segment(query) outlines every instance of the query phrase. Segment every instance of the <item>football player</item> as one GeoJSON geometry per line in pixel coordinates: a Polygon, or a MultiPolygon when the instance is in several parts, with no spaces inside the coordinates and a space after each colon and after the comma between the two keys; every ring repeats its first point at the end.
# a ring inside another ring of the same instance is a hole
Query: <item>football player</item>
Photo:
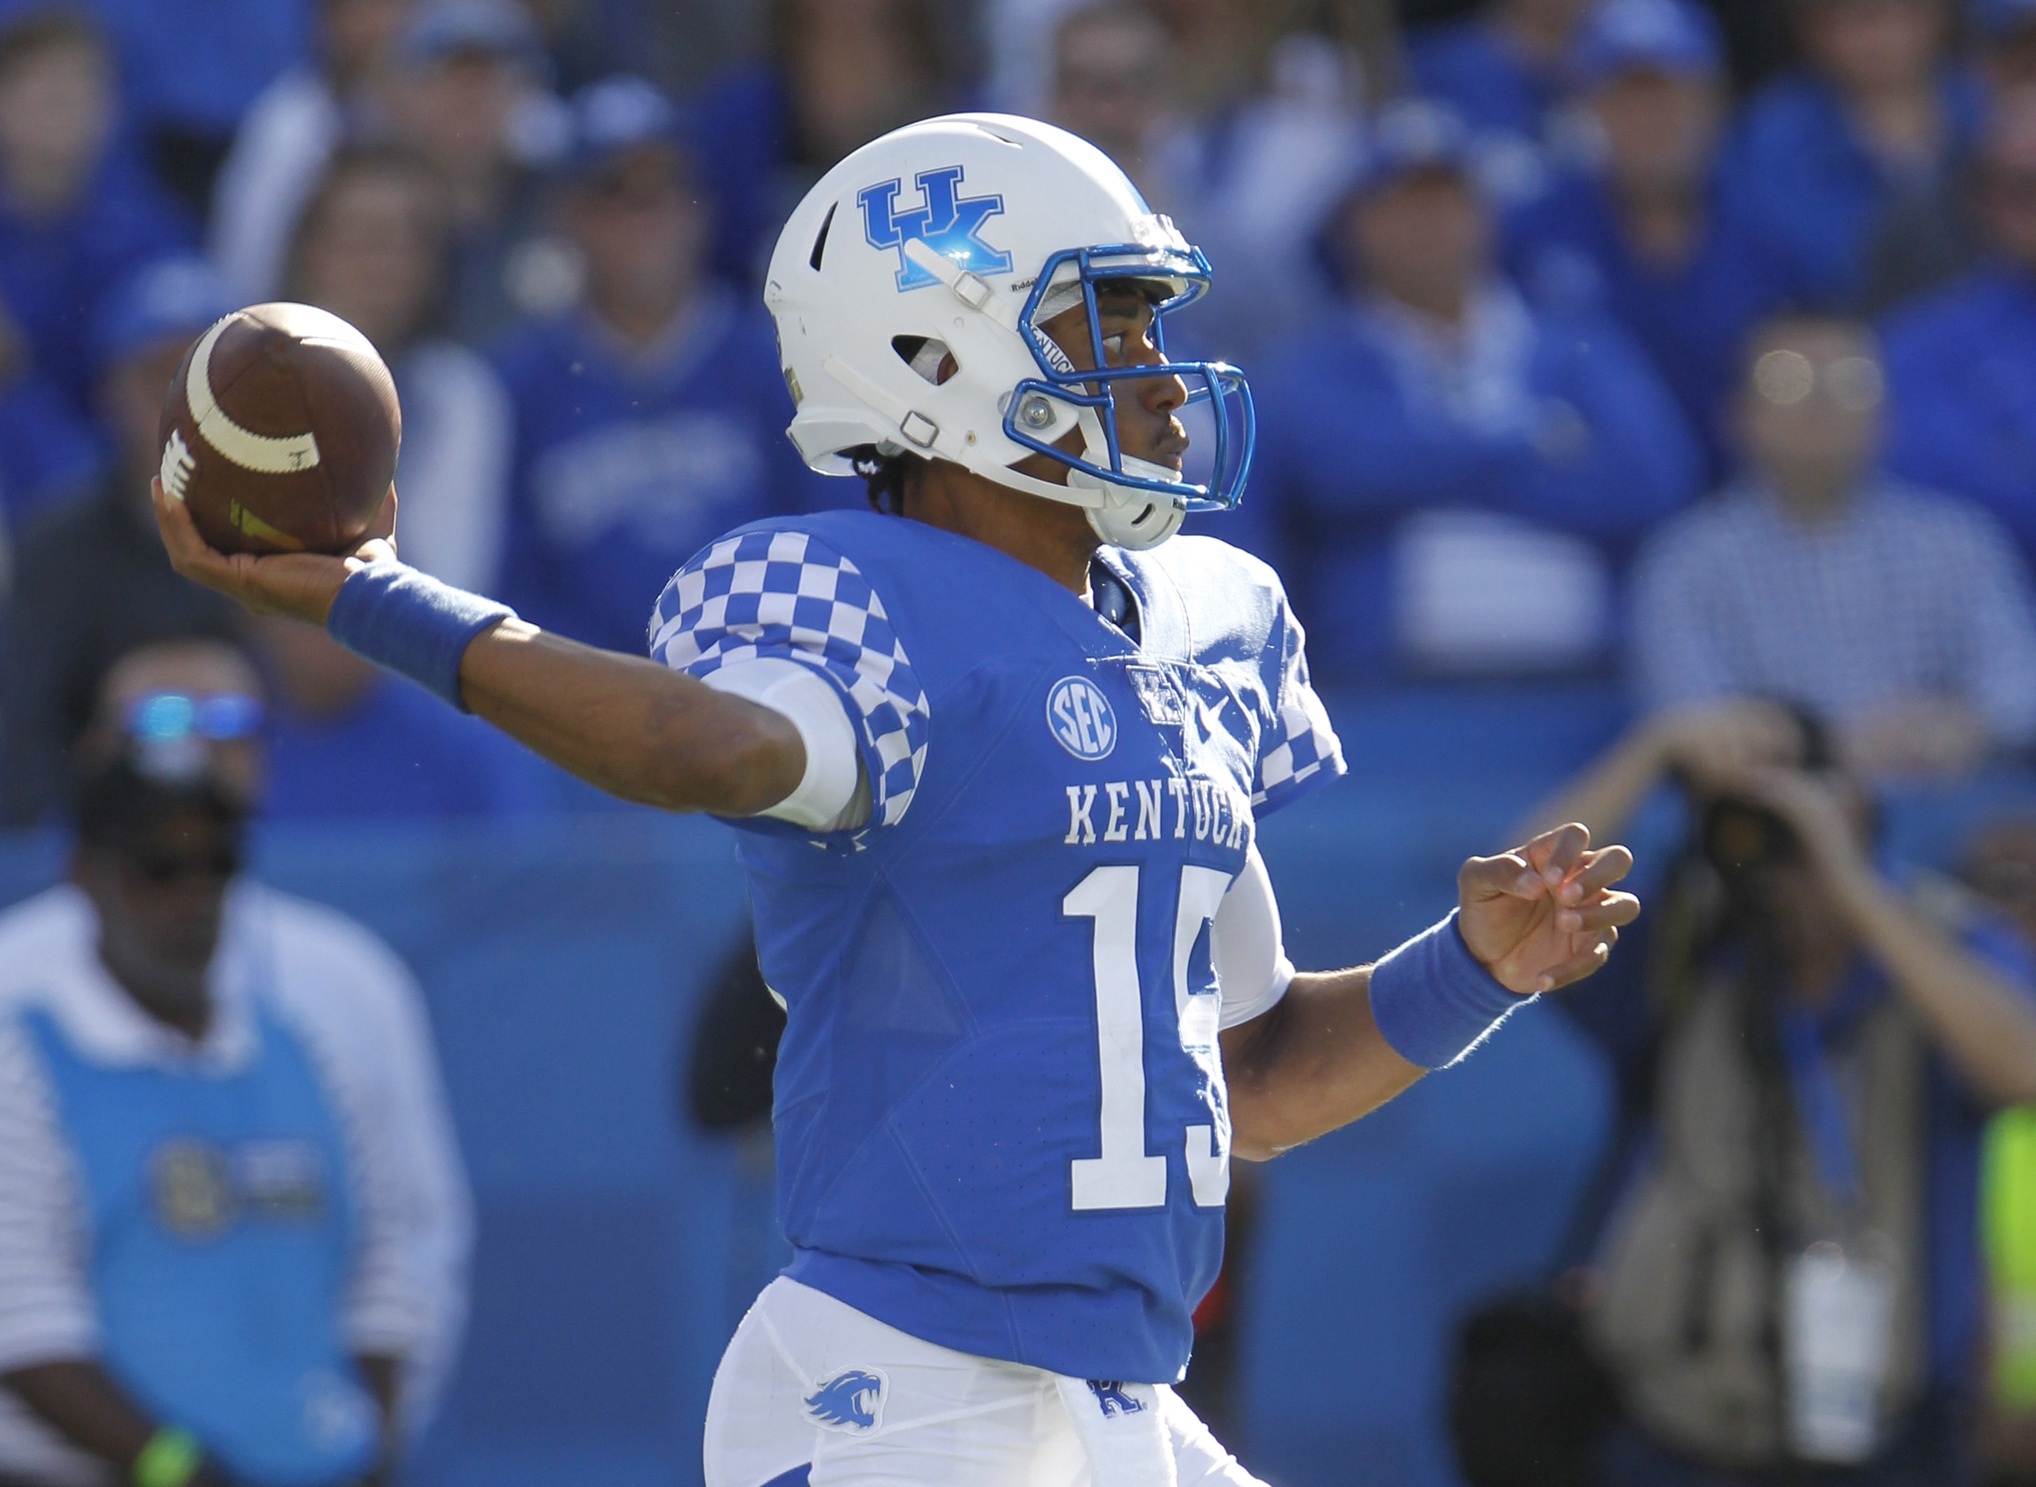
{"type": "Polygon", "coordinates": [[[756,1303],[727,1351],[706,1424],[710,1487],[911,1482],[999,1487],[1252,1482],[1171,1390],[1189,1361],[1192,1307],[1218,1271],[1230,1156],[1263,1159],[1354,1119],[1460,1055],[1521,1001],[1596,970],[1639,904],[1613,887],[1632,860],[1573,825],[1462,869],[1460,912],[1369,968],[1298,975],[1285,957],[1255,821],[1341,773],[1339,745],[1309,681],[1301,631],[1271,570],[1216,539],[1173,537],[1187,511],[1234,505],[1250,464],[1250,391],[1232,367],[1167,359],[1164,320],[1208,288],[1208,264],[1097,149],[1024,118],[967,114],[910,125],[853,153],[816,185],[782,231],[766,283],[796,413],[789,436],[814,468],[866,478],[875,509],[755,522],[712,544],[677,573],[655,606],[648,660],[585,649],[405,567],[382,540],[348,558],[220,556],[158,490],[161,527],[179,569],[250,604],[313,622],[621,797],[729,818],[740,830],[763,972],[789,1005],[775,1092],[782,1220],[797,1257],[756,1303]],[[1192,405],[1215,446],[1189,474],[1183,415],[1192,405]]]}

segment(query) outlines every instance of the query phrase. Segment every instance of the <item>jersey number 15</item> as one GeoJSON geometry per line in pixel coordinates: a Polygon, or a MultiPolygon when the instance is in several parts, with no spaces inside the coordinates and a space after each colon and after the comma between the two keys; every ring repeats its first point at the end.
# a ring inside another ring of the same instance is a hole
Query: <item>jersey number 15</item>
{"type": "MultiPolygon", "coordinates": [[[[1076,1211],[1162,1208],[1167,1202],[1167,1161],[1164,1154],[1148,1154],[1145,1112],[1144,1018],[1137,949],[1140,867],[1127,865],[1095,867],[1061,902],[1064,916],[1093,919],[1093,960],[1100,1058],[1100,1156],[1071,1161],[1072,1206],[1076,1211]]],[[[1203,1067],[1212,1103],[1210,1123],[1185,1126],[1185,1162],[1197,1206],[1221,1207],[1228,1191],[1228,1120],[1215,1104],[1220,1083],[1220,995],[1188,993],[1188,956],[1207,925],[1212,923],[1232,877],[1210,867],[1183,866],[1175,913],[1171,980],[1181,1045],[1203,1067]]]]}

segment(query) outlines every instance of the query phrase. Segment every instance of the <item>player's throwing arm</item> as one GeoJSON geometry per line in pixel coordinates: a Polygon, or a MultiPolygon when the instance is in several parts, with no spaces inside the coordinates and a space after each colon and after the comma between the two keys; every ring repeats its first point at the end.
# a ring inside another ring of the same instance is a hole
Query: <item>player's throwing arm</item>
{"type": "MultiPolygon", "coordinates": [[[[713,543],[676,574],[654,608],[648,660],[602,652],[541,632],[498,603],[441,584],[396,559],[393,490],[361,533],[257,551],[246,524],[193,521],[209,490],[203,426],[187,429],[154,494],[161,532],[177,570],[260,610],[310,622],[618,797],[723,817],[744,833],[761,965],[789,1008],[776,1092],[782,1221],[795,1259],[759,1300],[725,1357],[707,1422],[707,1487],[818,1483],[880,1463],[885,1480],[994,1487],[1094,1482],[1251,1483],[1170,1390],[1187,1366],[1194,1306],[1218,1273],[1230,1157],[1265,1158],[1357,1118],[1476,1044],[1524,1000],[1593,973],[1640,906],[1617,887],[1632,859],[1574,824],[1462,869],[1456,912],[1370,967],[1296,974],[1255,837],[1257,820],[1343,773],[1340,744],[1308,677],[1303,633],[1272,570],[1219,540],[1176,534],[1186,514],[1235,506],[1252,462],[1251,391],[1234,367],[1170,357],[1162,322],[1208,289],[1209,264],[1094,146],[1030,119],[971,114],[916,123],[861,148],[829,172],[789,218],[766,276],[801,454],[819,471],[863,476],[874,508],[756,522],[713,543]],[[1182,408],[1207,402],[1216,434],[1208,475],[1188,477],[1182,408]]],[[[241,509],[287,533],[294,517],[259,480],[235,477],[241,509]]],[[[343,449],[348,425],[311,408],[311,429],[242,431],[343,449]]]]}

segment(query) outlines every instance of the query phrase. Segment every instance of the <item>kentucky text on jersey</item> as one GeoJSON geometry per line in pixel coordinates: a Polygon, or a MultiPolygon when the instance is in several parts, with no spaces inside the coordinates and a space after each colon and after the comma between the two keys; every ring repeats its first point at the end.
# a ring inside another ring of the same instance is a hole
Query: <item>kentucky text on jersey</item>
{"type": "Polygon", "coordinates": [[[1225,789],[1220,781],[1171,777],[1067,786],[1068,828],[1064,841],[1067,845],[1155,841],[1169,834],[1175,839],[1209,840],[1233,849],[1249,848],[1251,840],[1249,799],[1240,792],[1225,789]]]}
{"type": "Polygon", "coordinates": [[[1230,1125],[1217,1041],[1223,1015],[1208,928],[1251,848],[1252,818],[1341,773],[1339,747],[1308,681],[1300,631],[1269,568],[1216,540],[1180,538],[1145,554],[1106,549],[1099,559],[1135,602],[1137,641],[1046,575],[994,549],[917,522],[860,511],[757,523],[714,544],[672,580],[651,625],[654,655],[696,675],[758,656],[796,660],[834,683],[860,739],[873,825],[821,837],[764,817],[740,821],[763,971],[789,1004],[775,1092],[782,1218],[796,1253],[790,1276],[922,1340],[1075,1377],[1168,1383],[1182,1375],[1192,1338],[1190,1313],[1220,1265],[1230,1125]]]}

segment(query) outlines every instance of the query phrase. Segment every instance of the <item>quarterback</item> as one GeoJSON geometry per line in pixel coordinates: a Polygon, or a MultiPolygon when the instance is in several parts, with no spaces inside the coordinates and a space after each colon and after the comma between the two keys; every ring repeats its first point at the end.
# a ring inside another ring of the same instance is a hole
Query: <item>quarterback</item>
{"type": "Polygon", "coordinates": [[[763,973],[789,1006],[774,1095],[782,1221],[796,1257],[743,1321],[719,1372],[705,1432],[709,1486],[1146,1487],[1253,1482],[1172,1391],[1189,1361],[1192,1309],[1217,1272],[1231,1156],[1261,1160],[1359,1117],[1474,1045],[1519,1002],[1595,971],[1639,905],[1614,887],[1632,860],[1573,825],[1461,870],[1459,911],[1371,967],[1298,974],[1285,957],[1255,821],[1343,772],[1339,745],[1309,681],[1301,631],[1272,570],[1216,539],[1174,536],[1187,512],[1234,506],[1251,463],[1251,393],[1235,368],[1167,357],[1163,322],[1208,288],[1209,265],[1092,145],[1025,118],[965,114],[913,124],[856,151],[814,187],[779,237],[765,289],[796,411],[788,436],[815,469],[865,478],[874,509],[768,520],[730,532],[691,560],[656,599],[646,660],[583,648],[402,565],[385,537],[347,557],[219,555],[159,487],[157,516],[178,569],[257,608],[308,620],[620,797],[727,818],[740,832],[763,973]],[[1185,412],[1213,433],[1190,470],[1185,412]]]}

